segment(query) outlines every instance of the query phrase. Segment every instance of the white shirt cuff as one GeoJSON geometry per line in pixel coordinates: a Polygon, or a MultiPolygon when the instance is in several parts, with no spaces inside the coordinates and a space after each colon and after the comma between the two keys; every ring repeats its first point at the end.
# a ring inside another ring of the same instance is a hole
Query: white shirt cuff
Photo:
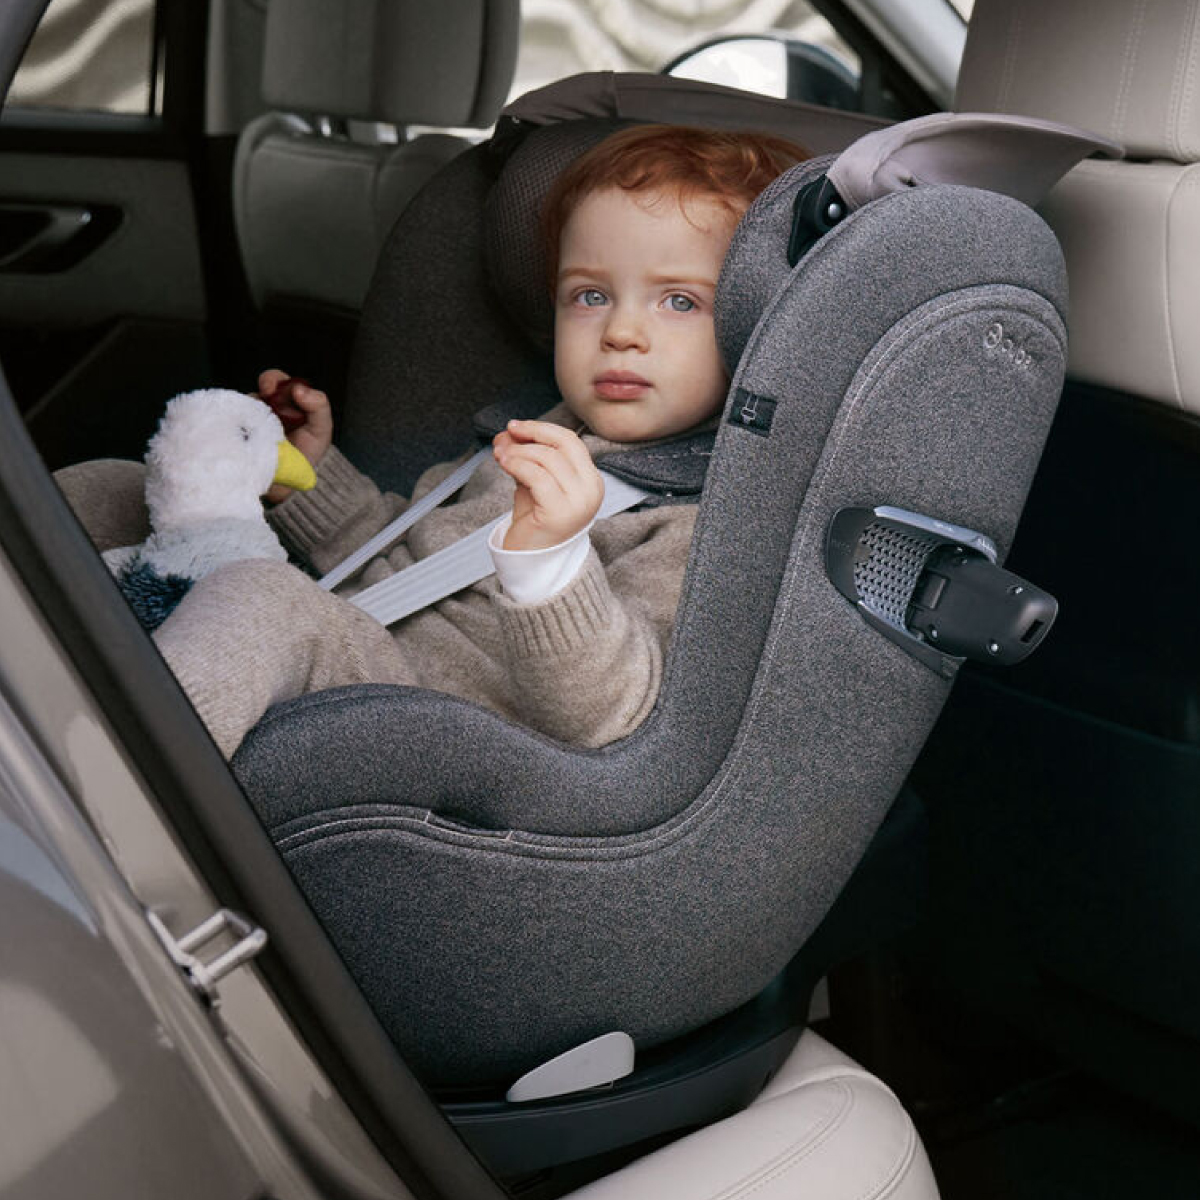
{"type": "Polygon", "coordinates": [[[505,593],[510,599],[519,604],[534,604],[550,598],[570,584],[578,574],[587,559],[590,546],[589,532],[591,523],[568,540],[551,547],[527,551],[504,550],[501,546],[511,524],[511,514],[500,521],[489,536],[488,545],[498,578],[505,593]]]}

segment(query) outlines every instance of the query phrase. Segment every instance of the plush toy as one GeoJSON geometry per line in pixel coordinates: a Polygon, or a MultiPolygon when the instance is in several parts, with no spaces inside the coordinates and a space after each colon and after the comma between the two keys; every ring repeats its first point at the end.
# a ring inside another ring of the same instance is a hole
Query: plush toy
{"type": "Polygon", "coordinates": [[[157,629],[196,581],[223,564],[255,557],[285,561],[287,553],[266,521],[260,499],[274,482],[305,490],[317,482],[311,465],[285,438],[280,418],[261,398],[227,390],[215,389],[185,393],[171,400],[146,452],[146,500],[153,533],[143,544],[105,551],[104,558],[130,604],[147,630],[157,629]]]}

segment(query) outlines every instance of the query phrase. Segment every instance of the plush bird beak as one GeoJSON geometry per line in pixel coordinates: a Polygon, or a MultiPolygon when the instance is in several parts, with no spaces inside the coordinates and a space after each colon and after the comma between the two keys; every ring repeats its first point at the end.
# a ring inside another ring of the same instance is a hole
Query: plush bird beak
{"type": "Polygon", "coordinates": [[[278,463],[273,482],[298,490],[309,490],[316,485],[316,476],[312,466],[302,453],[289,442],[285,440],[278,444],[278,463]]]}

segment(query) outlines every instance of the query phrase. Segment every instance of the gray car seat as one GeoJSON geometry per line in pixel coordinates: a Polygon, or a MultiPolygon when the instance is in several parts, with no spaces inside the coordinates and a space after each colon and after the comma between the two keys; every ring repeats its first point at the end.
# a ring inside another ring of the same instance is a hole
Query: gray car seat
{"type": "MultiPolygon", "coordinates": [[[[635,735],[596,751],[560,745],[460,700],[415,689],[360,687],[315,694],[273,709],[241,746],[233,766],[291,869],[386,1027],[427,1082],[444,1086],[508,1083],[527,1068],[611,1030],[648,1049],[719,1018],[764,991],[815,930],[879,825],[944,701],[957,663],[869,622],[829,581],[826,536],[839,511],[889,505],[982,532],[1005,553],[1057,401],[1065,361],[1063,265],[1054,237],[1027,205],[990,191],[954,186],[904,187],[867,202],[804,250],[796,242],[798,200],[823,184],[832,160],[823,157],[789,171],[746,213],[720,281],[718,332],[734,374],[707,475],[684,591],[658,704],[635,735]]],[[[430,458],[462,449],[470,411],[543,362],[536,347],[539,270],[527,218],[553,174],[624,115],[672,111],[673,90],[653,86],[654,103],[621,108],[619,81],[604,80],[582,120],[539,121],[527,108],[488,145],[456,159],[399,224],[373,283],[354,376],[362,406],[347,427],[348,450],[388,483],[402,487],[418,466],[395,451],[416,447],[430,458]],[[508,315],[487,289],[480,260],[486,232],[508,315]],[[424,348],[449,366],[423,391],[424,348]],[[421,395],[445,398],[445,430],[421,395]],[[443,294],[405,292],[434,274],[443,294]],[[387,379],[391,405],[375,405],[387,379]]],[[[820,110],[772,102],[709,88],[721,125],[789,127],[801,141],[822,133],[820,110]]],[[[859,564],[889,573],[882,556],[904,552],[881,517],[859,546],[859,564]]],[[[545,104],[547,113],[575,117],[581,106],[545,104]]]]}

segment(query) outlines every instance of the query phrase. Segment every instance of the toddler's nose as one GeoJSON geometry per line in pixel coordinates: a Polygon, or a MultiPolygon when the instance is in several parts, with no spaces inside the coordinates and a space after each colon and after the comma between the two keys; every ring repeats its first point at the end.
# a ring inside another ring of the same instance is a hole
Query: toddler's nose
{"type": "Polygon", "coordinates": [[[614,306],[604,329],[604,347],[618,350],[629,349],[647,349],[648,341],[644,324],[635,312],[624,306],[614,306]]]}

